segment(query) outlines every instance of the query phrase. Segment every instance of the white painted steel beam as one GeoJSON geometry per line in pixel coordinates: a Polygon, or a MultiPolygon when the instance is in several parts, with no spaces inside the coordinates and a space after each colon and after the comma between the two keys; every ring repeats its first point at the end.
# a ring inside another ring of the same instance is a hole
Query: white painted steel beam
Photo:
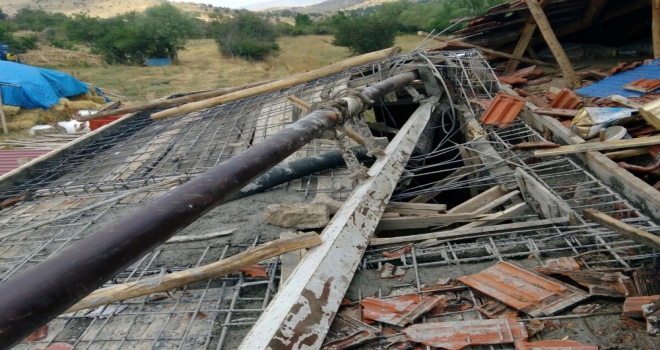
{"type": "Polygon", "coordinates": [[[324,339],[385,208],[415,146],[430,117],[438,98],[432,97],[418,108],[385,150],[385,155],[379,158],[369,170],[367,179],[355,189],[322,233],[323,244],[311,249],[298,265],[285,285],[274,298],[245,338],[239,348],[243,350],[320,349],[324,339]]]}

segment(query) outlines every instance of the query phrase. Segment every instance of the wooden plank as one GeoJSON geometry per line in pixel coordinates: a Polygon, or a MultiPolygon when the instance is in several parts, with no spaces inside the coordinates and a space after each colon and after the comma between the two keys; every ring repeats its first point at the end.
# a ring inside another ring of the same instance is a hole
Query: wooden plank
{"type": "MultiPolygon", "coordinates": [[[[478,165],[481,165],[480,159],[470,151],[463,146],[459,146],[459,153],[464,162],[465,167],[472,167],[476,169],[478,165]]],[[[479,195],[477,186],[470,186],[469,189],[471,196],[475,197],[479,195]]],[[[468,175],[468,180],[473,180],[478,177],[476,173],[472,173],[468,175]]]]}
{"type": "Polygon", "coordinates": [[[267,259],[290,251],[313,247],[322,243],[320,236],[314,232],[302,233],[294,237],[273,241],[245,251],[214,263],[157,277],[147,279],[137,282],[122,284],[97,290],[67,310],[66,313],[87,309],[154,293],[166,291],[193,283],[223,276],[267,259]]]}
{"type": "Polygon", "coordinates": [[[660,136],[652,136],[650,137],[624,140],[586,143],[574,145],[564,146],[558,148],[535,151],[534,156],[536,157],[545,157],[588,152],[593,151],[602,151],[622,149],[652,146],[660,144],[660,136]]]}
{"type": "Polygon", "coordinates": [[[644,155],[649,153],[649,149],[645,147],[641,147],[643,148],[635,148],[626,150],[616,151],[603,154],[608,158],[614,160],[616,160],[635,156],[644,155]]]}
{"type": "Polygon", "coordinates": [[[282,290],[278,292],[242,341],[239,350],[261,350],[277,348],[299,348],[320,349],[324,339],[337,312],[379,220],[403,172],[408,159],[430,118],[435,100],[431,100],[423,104],[417,109],[369,170],[369,177],[355,189],[322,233],[323,243],[309,251],[282,290]]]}
{"type": "Polygon", "coordinates": [[[653,234],[616,219],[606,214],[601,212],[596,209],[589,208],[584,210],[585,219],[593,221],[598,223],[621,234],[622,235],[637,242],[644,244],[656,250],[660,250],[660,237],[653,234]]]}
{"type": "Polygon", "coordinates": [[[506,195],[508,191],[506,191],[499,186],[495,186],[488,190],[449,210],[448,213],[469,213],[474,212],[501,197],[506,195]]]}
{"type": "Polygon", "coordinates": [[[568,83],[570,88],[575,89],[579,88],[581,85],[581,81],[575,72],[567,56],[553,31],[545,14],[537,1],[538,0],[525,0],[546,42],[557,60],[568,83]]]}
{"type": "MultiPolygon", "coordinates": [[[[533,65],[545,66],[555,68],[560,67],[555,64],[537,60],[531,59],[502,52],[482,47],[459,41],[454,40],[450,43],[453,45],[462,46],[466,48],[471,48],[490,54],[500,57],[518,60],[518,61],[526,63],[533,65]]],[[[417,33],[421,36],[427,37],[430,33],[422,32],[421,31],[417,33]]],[[[441,38],[433,37],[434,40],[442,42],[446,42],[441,38]]]]}
{"type": "Polygon", "coordinates": [[[553,194],[540,182],[521,168],[517,168],[515,174],[520,190],[538,203],[541,212],[546,219],[561,217],[569,217],[575,222],[577,222],[574,217],[575,215],[573,210],[564,201],[553,194]]]}
{"type": "Polygon", "coordinates": [[[0,119],[2,126],[4,134],[6,135],[8,134],[8,130],[6,120],[6,116],[4,111],[3,104],[1,89],[0,90],[0,119]]]}
{"type": "Polygon", "coordinates": [[[443,224],[448,225],[458,222],[465,221],[470,221],[476,219],[489,220],[482,216],[489,211],[498,206],[503,204],[512,198],[518,195],[520,191],[514,191],[507,193],[503,191],[495,191],[499,186],[485,192],[481,195],[472,199],[464,204],[463,209],[453,212],[451,210],[446,214],[442,214],[413,217],[404,217],[382,218],[377,228],[377,231],[390,230],[399,230],[421,228],[436,226],[443,224]],[[463,210],[474,209],[468,212],[463,212],[463,210]],[[481,206],[474,208],[477,205],[481,206]]]}
{"type": "Polygon", "coordinates": [[[477,220],[459,227],[458,229],[465,229],[482,226],[486,224],[493,225],[500,223],[507,220],[513,219],[520,216],[529,209],[528,203],[522,202],[512,206],[501,212],[496,213],[485,216],[484,220],[477,220]]]}
{"type": "MultiPolygon", "coordinates": [[[[537,26],[535,22],[534,17],[530,15],[527,20],[523,29],[516,47],[513,52],[513,55],[518,56],[523,56],[528,47],[531,40],[536,30],[537,26]]],[[[508,63],[506,68],[503,74],[505,76],[515,72],[518,66],[519,60],[511,59],[508,63]]],[[[544,8],[548,0],[541,0],[539,3],[540,7],[544,8]]]]}
{"type": "Polygon", "coordinates": [[[548,219],[515,223],[472,228],[466,229],[457,229],[450,231],[443,231],[416,235],[387,238],[372,238],[369,244],[372,246],[406,243],[424,241],[431,239],[452,239],[461,238],[496,232],[521,230],[526,229],[531,229],[553,225],[568,224],[569,218],[555,218],[548,219]]]}
{"type": "Polygon", "coordinates": [[[331,65],[315,70],[293,76],[271,83],[262,85],[221,96],[188,104],[152,114],[152,119],[160,119],[205,108],[208,108],[245,98],[279,90],[285,88],[315,80],[335,74],[354,66],[380,60],[386,59],[400,52],[400,47],[393,47],[359,56],[353,57],[331,65]]]}
{"type": "Polygon", "coordinates": [[[655,59],[660,59],[660,0],[653,0],[652,7],[652,33],[653,41],[654,55],[655,59]]]}
{"type": "Polygon", "coordinates": [[[443,213],[447,211],[447,206],[444,204],[433,204],[417,203],[395,202],[389,202],[385,210],[385,213],[392,213],[390,212],[398,213],[402,215],[432,215],[440,213],[443,213]]]}

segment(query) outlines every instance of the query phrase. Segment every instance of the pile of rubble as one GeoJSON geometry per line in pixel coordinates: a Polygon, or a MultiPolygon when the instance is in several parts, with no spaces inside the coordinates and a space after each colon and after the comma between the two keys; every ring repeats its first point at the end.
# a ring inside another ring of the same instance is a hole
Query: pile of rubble
{"type": "MultiPolygon", "coordinates": [[[[588,147],[583,149],[603,151],[608,158],[619,161],[619,166],[637,175],[656,188],[660,190],[660,157],[660,129],[660,79],[648,75],[648,70],[654,72],[660,68],[660,61],[648,60],[644,62],[622,63],[611,69],[598,68],[577,72],[584,79],[583,88],[574,91],[567,88],[557,88],[557,79],[562,77],[560,72],[541,70],[534,66],[519,70],[509,75],[499,77],[505,92],[500,94],[491,104],[488,100],[474,101],[488,110],[480,120],[486,124],[507,128],[525,106],[535,113],[552,117],[562,124],[573,135],[585,140],[588,147]],[[627,96],[620,95],[615,92],[628,92],[627,96]],[[508,113],[502,113],[504,108],[511,108],[508,113]]],[[[558,148],[557,150],[542,152],[534,155],[541,157],[576,152],[576,147],[561,148],[558,144],[537,145],[541,148],[558,148]]]]}

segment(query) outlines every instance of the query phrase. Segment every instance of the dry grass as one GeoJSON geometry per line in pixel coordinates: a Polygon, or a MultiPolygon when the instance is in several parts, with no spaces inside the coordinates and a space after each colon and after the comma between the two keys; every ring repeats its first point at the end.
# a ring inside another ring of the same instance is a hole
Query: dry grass
{"type": "Polygon", "coordinates": [[[95,66],[99,67],[105,65],[100,56],[80,51],[74,51],[61,49],[53,47],[44,46],[39,48],[36,50],[32,50],[20,55],[21,61],[24,64],[40,66],[57,66],[82,67],[95,66]]]}
{"type": "MultiPolygon", "coordinates": [[[[46,65],[46,67],[56,69],[72,75],[79,79],[108,91],[137,98],[139,102],[145,101],[147,92],[153,92],[159,97],[179,92],[197,91],[232,86],[280,77],[308,71],[337,62],[350,56],[347,49],[330,45],[332,36],[283,37],[279,41],[281,49],[279,56],[271,58],[264,62],[249,62],[243,59],[222,57],[214,41],[209,39],[191,41],[187,49],[179,54],[180,61],[178,65],[163,67],[114,66],[96,67],[67,67],[46,65]]],[[[35,125],[66,120],[80,109],[94,109],[99,106],[90,101],[80,101],[76,98],[72,98],[47,111],[37,110],[21,110],[17,114],[14,110],[8,118],[8,126],[11,132],[9,138],[26,137],[29,129],[35,125]]],[[[407,51],[415,48],[421,39],[413,35],[398,37],[397,44],[407,51]]]]}
{"type": "MultiPolygon", "coordinates": [[[[330,45],[332,36],[303,36],[299,37],[284,37],[278,40],[281,48],[279,56],[270,58],[264,62],[249,62],[243,59],[222,57],[212,39],[194,40],[189,43],[186,49],[179,54],[180,61],[178,65],[163,67],[114,66],[79,68],[55,68],[73,75],[77,78],[100,87],[111,92],[134,97],[141,101],[145,101],[147,92],[153,92],[159,97],[179,92],[196,91],[232,86],[280,77],[308,71],[343,60],[350,56],[347,49],[330,45]]],[[[412,35],[397,38],[397,44],[407,51],[413,49],[420,41],[420,37],[412,35]]]]}

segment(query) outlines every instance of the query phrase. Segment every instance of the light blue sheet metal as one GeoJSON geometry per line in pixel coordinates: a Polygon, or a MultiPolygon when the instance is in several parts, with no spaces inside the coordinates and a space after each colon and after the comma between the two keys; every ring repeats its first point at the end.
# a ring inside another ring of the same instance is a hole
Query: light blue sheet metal
{"type": "Polygon", "coordinates": [[[579,95],[603,98],[613,95],[620,95],[628,98],[635,97],[639,97],[643,95],[642,93],[623,89],[623,86],[642,78],[651,79],[660,79],[660,59],[647,64],[643,65],[635,69],[614,75],[606,78],[601,81],[575,91],[579,95]]]}

